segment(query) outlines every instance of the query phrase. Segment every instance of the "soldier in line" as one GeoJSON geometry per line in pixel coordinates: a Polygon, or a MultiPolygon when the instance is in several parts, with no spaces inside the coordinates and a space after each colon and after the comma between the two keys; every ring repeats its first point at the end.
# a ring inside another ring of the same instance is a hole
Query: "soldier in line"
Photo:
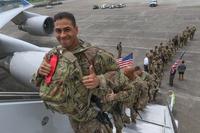
{"type": "Polygon", "coordinates": [[[163,47],[162,52],[164,56],[164,60],[165,64],[167,64],[169,60],[169,57],[166,47],[167,46],[163,47]]]}
{"type": "MultiPolygon", "coordinates": [[[[56,103],[49,104],[55,107],[59,106],[62,111],[62,113],[66,113],[70,118],[70,122],[75,133],[92,133],[96,132],[101,133],[112,133],[112,125],[106,113],[102,111],[101,104],[100,104],[103,99],[102,96],[103,92],[105,92],[104,96],[110,93],[110,97],[106,101],[125,101],[129,97],[134,98],[134,86],[129,85],[126,76],[122,72],[117,65],[115,60],[111,54],[101,49],[92,46],[84,41],[80,40],[77,36],[78,32],[78,28],[73,14],[66,12],[60,12],[54,16],[55,31],[55,35],[57,39],[60,44],[60,49],[55,48],[54,50],[58,51],[60,55],[59,58],[64,58],[65,51],[71,52],[77,59],[80,68],[76,68],[77,73],[82,73],[82,78],[81,82],[78,76],[78,80],[75,74],[70,81],[68,82],[76,87],[63,88],[68,96],[62,98],[67,100],[62,101],[59,105],[56,103]],[[78,84],[72,84],[75,80],[78,84]],[[81,85],[78,88],[77,85],[81,85]],[[67,107],[64,105],[68,105],[67,107]]],[[[36,74],[34,80],[37,85],[49,75],[51,70],[51,66],[48,61],[45,57],[36,74]]],[[[62,68],[58,74],[62,74],[62,70],[73,68],[78,65],[67,68],[62,68]]],[[[62,90],[58,91],[55,91],[55,93],[60,93],[59,97],[63,95],[62,90]]],[[[58,85],[65,83],[66,82],[57,82],[58,85]]],[[[71,55],[72,58],[71,61],[74,62],[75,58],[71,55]]],[[[48,88],[49,86],[45,86],[48,88]]],[[[59,67],[56,68],[59,69],[59,67]]]]}
{"type": "Polygon", "coordinates": [[[172,40],[172,41],[174,44],[176,51],[178,48],[178,35],[174,36],[174,38],[172,40]]]}
{"type": "Polygon", "coordinates": [[[182,47],[184,46],[184,38],[182,33],[180,36],[180,45],[179,43],[180,47],[182,47]]]}
{"type": "Polygon", "coordinates": [[[189,36],[190,31],[189,27],[185,27],[187,28],[183,31],[182,35],[183,37],[183,44],[184,46],[188,44],[187,43],[189,36]]]}
{"type": "Polygon", "coordinates": [[[148,57],[149,61],[149,72],[151,75],[153,68],[152,69],[153,65],[153,50],[151,48],[149,55],[148,53],[149,57],[148,55],[149,59],[148,57]]]}
{"type": "Polygon", "coordinates": [[[162,52],[163,47],[163,43],[161,42],[158,48],[158,51],[161,52],[162,52]]]}
{"type": "Polygon", "coordinates": [[[162,65],[163,63],[160,57],[158,56],[157,55],[156,68],[156,73],[160,79],[161,80],[162,80],[163,70],[164,72],[163,67],[162,65]]]}
{"type": "Polygon", "coordinates": [[[140,76],[138,76],[136,71],[135,67],[131,66],[127,67],[124,70],[125,75],[128,77],[129,81],[129,83],[134,85],[136,90],[137,96],[136,95],[136,100],[133,101],[135,102],[130,102],[126,104],[126,107],[129,107],[131,110],[131,118],[132,122],[136,122],[135,120],[137,116],[137,111],[139,110],[143,110],[147,104],[149,99],[148,94],[148,87],[147,82],[142,80],[140,76]]]}
{"type": "Polygon", "coordinates": [[[159,54],[158,50],[158,46],[155,46],[154,48],[154,52],[156,53],[157,56],[159,54]]]}
{"type": "Polygon", "coordinates": [[[153,57],[151,72],[154,73],[156,73],[157,67],[157,63],[156,56],[153,57]]]}
{"type": "Polygon", "coordinates": [[[192,26],[191,30],[190,39],[191,40],[193,40],[194,35],[196,30],[196,26],[192,26]]]}
{"type": "Polygon", "coordinates": [[[154,92],[155,94],[157,90],[157,86],[156,88],[154,87],[155,85],[153,81],[153,77],[149,74],[144,71],[138,66],[137,65],[134,69],[136,75],[140,77],[143,81],[147,83],[148,89],[148,96],[145,100],[144,98],[144,101],[148,101],[151,102],[154,98],[153,99],[154,94],[154,92]]]}
{"type": "MultiPolygon", "coordinates": [[[[175,49],[174,49],[172,44],[170,42],[168,46],[171,52],[172,52],[172,56],[174,56],[176,53],[175,49]]],[[[179,44],[180,46],[180,43],[179,44]]]]}
{"type": "Polygon", "coordinates": [[[168,45],[166,46],[165,47],[168,58],[169,62],[171,60],[173,55],[171,50],[169,49],[168,45]]]}
{"type": "MultiPolygon", "coordinates": [[[[151,74],[151,75],[153,78],[153,82],[154,88],[157,88],[161,86],[161,81],[157,74],[153,73],[155,74],[151,74]]],[[[154,96],[154,100],[155,98],[156,93],[154,96]]]]}
{"type": "Polygon", "coordinates": [[[191,27],[190,29],[188,25],[186,28],[187,34],[187,38],[189,39],[191,35],[191,27]]]}

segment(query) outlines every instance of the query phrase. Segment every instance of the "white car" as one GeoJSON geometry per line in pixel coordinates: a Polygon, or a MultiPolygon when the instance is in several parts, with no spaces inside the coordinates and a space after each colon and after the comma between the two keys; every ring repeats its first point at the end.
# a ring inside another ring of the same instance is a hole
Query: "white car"
{"type": "Polygon", "coordinates": [[[157,4],[157,0],[149,0],[149,7],[155,7],[159,4],[157,4]]]}

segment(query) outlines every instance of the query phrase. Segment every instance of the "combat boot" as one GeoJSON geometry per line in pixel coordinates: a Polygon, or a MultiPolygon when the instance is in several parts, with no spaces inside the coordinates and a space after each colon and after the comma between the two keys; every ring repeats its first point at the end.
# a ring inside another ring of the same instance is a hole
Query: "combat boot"
{"type": "Polygon", "coordinates": [[[116,129],[116,133],[122,133],[122,129],[116,129]]]}
{"type": "Polygon", "coordinates": [[[124,115],[123,113],[122,118],[123,123],[128,124],[132,123],[131,122],[129,117],[125,114],[124,115]]]}
{"type": "Polygon", "coordinates": [[[136,123],[137,113],[135,112],[131,114],[131,121],[134,123],[136,123]]]}

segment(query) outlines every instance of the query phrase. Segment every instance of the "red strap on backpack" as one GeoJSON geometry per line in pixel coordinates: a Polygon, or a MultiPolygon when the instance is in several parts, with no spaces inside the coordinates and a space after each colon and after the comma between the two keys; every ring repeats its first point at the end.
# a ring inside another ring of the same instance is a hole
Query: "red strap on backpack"
{"type": "Polygon", "coordinates": [[[53,76],[58,62],[58,56],[56,55],[52,55],[50,59],[50,62],[49,62],[51,66],[51,68],[50,72],[45,78],[45,83],[48,85],[51,83],[52,79],[53,76]]]}

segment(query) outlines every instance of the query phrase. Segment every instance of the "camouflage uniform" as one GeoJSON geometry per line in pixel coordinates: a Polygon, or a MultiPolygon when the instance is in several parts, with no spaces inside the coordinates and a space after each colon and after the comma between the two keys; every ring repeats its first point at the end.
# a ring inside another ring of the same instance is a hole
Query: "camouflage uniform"
{"type": "Polygon", "coordinates": [[[153,63],[152,65],[153,59],[153,50],[150,50],[149,56],[148,60],[149,58],[149,73],[152,73],[152,69],[153,65],[152,67],[153,63]]]}
{"type": "Polygon", "coordinates": [[[161,42],[159,47],[158,50],[161,51],[162,51],[163,47],[164,47],[162,42],[161,42]]]}
{"type": "Polygon", "coordinates": [[[187,30],[187,39],[189,39],[191,35],[192,32],[190,28],[188,26],[186,30],[187,30]]]}
{"type": "MultiPolygon", "coordinates": [[[[136,75],[136,79],[132,81],[129,82],[134,85],[137,91],[137,97],[136,95],[137,101],[136,99],[133,103],[132,102],[130,106],[131,110],[131,116],[133,122],[135,118],[134,114],[135,116],[134,112],[136,112],[133,110],[143,110],[147,104],[149,99],[148,94],[148,87],[147,82],[142,79],[141,77],[137,76],[136,75]]],[[[147,73],[146,71],[145,73],[147,73]]]]}
{"type": "Polygon", "coordinates": [[[171,48],[170,50],[168,46],[165,47],[168,58],[169,62],[172,58],[173,52],[172,54],[171,48]]]}
{"type": "Polygon", "coordinates": [[[154,88],[160,87],[161,83],[161,81],[157,75],[158,74],[153,73],[155,74],[151,74],[151,75],[153,78],[153,82],[155,86],[154,88]]]}
{"type": "MultiPolygon", "coordinates": [[[[120,130],[121,130],[123,126],[122,125],[120,119],[117,119],[120,114],[115,110],[113,110],[113,107],[119,102],[129,102],[129,99],[131,96],[132,100],[135,96],[135,92],[134,88],[135,87],[128,84],[128,79],[119,68],[114,59],[112,55],[108,53],[101,49],[92,47],[91,51],[89,48],[87,51],[83,52],[85,48],[83,47],[88,47],[89,44],[84,43],[84,45],[78,45],[81,46],[73,51],[74,55],[78,58],[79,63],[82,69],[84,75],[88,75],[88,70],[90,65],[94,65],[95,73],[100,77],[103,88],[112,88],[113,92],[117,95],[114,100],[113,102],[107,102],[102,104],[102,111],[106,111],[110,112],[113,116],[115,122],[115,126],[120,130]],[[98,50],[96,51],[98,52],[94,52],[95,50],[94,49],[98,50]],[[92,60],[91,56],[92,57],[94,58],[92,60]]],[[[107,94],[108,90],[104,90],[106,91],[106,93],[102,90],[98,91],[93,95],[95,95],[101,99],[107,94]]]]}
{"type": "Polygon", "coordinates": [[[157,67],[158,65],[158,75],[160,75],[161,80],[164,73],[164,69],[163,64],[164,64],[161,59],[160,57],[158,60],[157,67]]]}
{"type": "Polygon", "coordinates": [[[110,109],[110,113],[112,114],[114,124],[116,128],[116,133],[122,133],[122,130],[124,126],[124,124],[122,116],[122,112],[118,112],[120,110],[121,110],[123,105],[115,105],[112,109],[111,111],[110,109]],[[116,111],[117,109],[118,111],[116,111]]]}
{"type": "MultiPolygon", "coordinates": [[[[101,49],[93,47],[91,45],[80,40],[79,44],[72,52],[76,57],[81,69],[83,76],[84,76],[89,74],[89,65],[93,65],[95,72],[100,80],[100,84],[98,88],[91,90],[79,86],[69,87],[68,99],[70,96],[72,100],[67,100],[67,110],[69,110],[68,108],[71,108],[72,112],[66,112],[66,114],[70,116],[70,121],[75,132],[80,133],[88,133],[88,132],[92,133],[96,132],[103,133],[111,133],[112,129],[108,125],[108,123],[103,123],[97,118],[99,115],[99,110],[95,109],[98,107],[95,101],[91,101],[91,95],[97,96],[97,99],[102,97],[109,92],[109,87],[119,92],[119,97],[115,100],[122,101],[130,96],[129,95],[135,93],[130,93],[132,90],[132,86],[128,85],[128,80],[120,70],[117,65],[112,55],[101,49]],[[129,90],[129,93],[120,92],[123,88],[125,90],[129,90]],[[90,103],[94,102],[94,104],[90,103]],[[78,95],[73,95],[76,94],[78,95]]],[[[35,79],[36,84],[40,83],[44,79],[40,75],[36,75],[34,81],[35,79]]],[[[73,83],[74,79],[67,81],[67,87],[69,83],[73,83]]],[[[75,85],[80,85],[80,77],[78,81],[77,79],[78,84],[72,84],[75,85]]],[[[62,107],[63,113],[64,113],[66,109],[65,107],[62,107]]],[[[73,74],[73,69],[71,70],[73,74]]],[[[61,104],[66,104],[65,102],[61,104]]],[[[59,66],[56,67],[59,69],[59,66]]]]}
{"type": "Polygon", "coordinates": [[[178,35],[174,36],[174,38],[172,40],[172,41],[174,44],[176,51],[178,48],[178,35]]]}
{"type": "Polygon", "coordinates": [[[192,40],[194,36],[196,29],[196,27],[194,26],[192,26],[191,31],[190,40],[192,40]]]}
{"type": "Polygon", "coordinates": [[[164,56],[164,60],[166,64],[168,63],[169,59],[168,51],[167,51],[166,47],[163,47],[162,51],[164,56]]]}
{"type": "Polygon", "coordinates": [[[155,58],[154,59],[152,62],[151,73],[149,74],[155,73],[157,68],[157,64],[155,58]]]}
{"type": "Polygon", "coordinates": [[[183,47],[184,45],[184,38],[183,34],[181,35],[180,36],[180,47],[183,47]]]}
{"type": "Polygon", "coordinates": [[[133,84],[131,85],[135,86],[136,91],[135,92],[136,95],[135,96],[133,100],[130,96],[130,101],[123,104],[127,107],[130,108],[131,112],[131,118],[132,122],[136,122],[135,121],[137,115],[136,111],[139,110],[143,110],[144,108],[147,104],[149,99],[148,96],[148,90],[147,83],[140,78],[140,77],[135,74],[134,75],[134,70],[131,70],[125,73],[125,74],[129,79],[129,84],[133,84]]]}
{"type": "Polygon", "coordinates": [[[155,86],[155,82],[153,81],[153,77],[149,74],[143,71],[141,76],[140,76],[143,81],[147,82],[148,90],[149,101],[152,101],[154,98],[154,93],[158,92],[157,91],[157,88],[155,86]]]}
{"type": "Polygon", "coordinates": [[[157,56],[159,53],[158,46],[155,46],[154,51],[156,54],[157,56]]]}
{"type": "MultiPolygon", "coordinates": [[[[175,49],[173,48],[172,43],[171,45],[170,42],[168,46],[172,54],[173,57],[176,53],[175,49]]],[[[179,44],[180,46],[180,43],[179,44]]]]}
{"type": "Polygon", "coordinates": [[[185,27],[187,28],[183,31],[183,36],[182,34],[183,38],[183,45],[187,45],[187,42],[190,35],[190,31],[189,27],[185,27]]]}

